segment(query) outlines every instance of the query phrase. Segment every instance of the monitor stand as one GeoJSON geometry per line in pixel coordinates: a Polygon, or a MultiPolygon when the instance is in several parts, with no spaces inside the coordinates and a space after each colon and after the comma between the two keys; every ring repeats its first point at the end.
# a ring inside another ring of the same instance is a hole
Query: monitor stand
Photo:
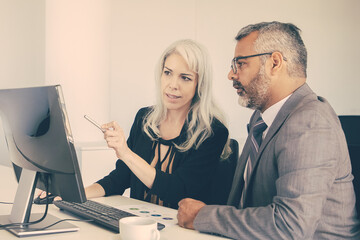
{"type": "MultiPolygon", "coordinates": [[[[35,214],[31,214],[31,208],[36,185],[38,176],[37,172],[25,169],[22,169],[21,175],[19,181],[19,183],[13,205],[12,210],[10,215],[6,215],[0,216],[0,225],[15,223],[26,223],[40,219],[44,215],[41,213],[35,214]]],[[[49,214],[48,213],[45,219],[38,223],[27,226],[20,226],[18,225],[13,228],[6,229],[10,232],[19,237],[20,237],[49,234],[64,232],[78,231],[80,229],[78,227],[72,224],[66,222],[62,222],[50,227],[47,227],[61,220],[49,214]]]]}

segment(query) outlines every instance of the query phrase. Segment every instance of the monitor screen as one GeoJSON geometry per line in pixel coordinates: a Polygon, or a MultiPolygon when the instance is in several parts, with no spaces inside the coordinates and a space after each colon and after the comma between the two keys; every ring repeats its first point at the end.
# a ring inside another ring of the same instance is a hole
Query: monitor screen
{"type": "Polygon", "coordinates": [[[51,86],[10,89],[0,89],[0,114],[8,148],[8,152],[19,182],[18,188],[9,220],[11,222],[28,222],[30,218],[31,206],[33,200],[35,187],[45,190],[45,180],[48,184],[50,193],[60,196],[64,201],[85,202],[86,198],[76,154],[74,143],[65,107],[65,104],[60,85],[51,86]]]}

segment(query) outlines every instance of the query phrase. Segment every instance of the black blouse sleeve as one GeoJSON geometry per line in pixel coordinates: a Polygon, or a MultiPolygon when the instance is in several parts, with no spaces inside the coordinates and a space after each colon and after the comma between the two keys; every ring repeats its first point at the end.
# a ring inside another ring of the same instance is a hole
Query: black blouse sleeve
{"type": "MultiPolygon", "coordinates": [[[[130,187],[131,175],[131,170],[127,167],[125,163],[119,159],[116,163],[116,168],[108,175],[96,182],[104,188],[105,192],[105,196],[114,195],[121,195],[126,189],[130,187]]],[[[133,124],[130,131],[129,137],[127,140],[127,144],[130,149],[132,149],[136,141],[136,137],[142,129],[142,120],[144,115],[146,114],[147,108],[142,108],[137,113],[133,124]]]]}
{"type": "Polygon", "coordinates": [[[178,201],[186,197],[197,199],[206,202],[209,200],[210,195],[211,177],[214,172],[225,144],[228,137],[228,131],[226,127],[216,120],[212,125],[213,134],[203,142],[197,150],[191,149],[187,152],[177,152],[176,155],[181,158],[179,165],[172,174],[168,174],[159,170],[156,170],[156,175],[151,192],[159,196],[160,199],[171,204],[173,207],[177,206],[178,201]]]}

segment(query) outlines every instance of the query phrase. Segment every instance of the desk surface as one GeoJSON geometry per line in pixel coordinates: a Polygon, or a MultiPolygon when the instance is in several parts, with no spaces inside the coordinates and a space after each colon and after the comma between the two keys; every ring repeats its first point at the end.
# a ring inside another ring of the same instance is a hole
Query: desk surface
{"type": "MultiPolygon", "coordinates": [[[[97,240],[121,240],[120,235],[100,227],[91,223],[83,222],[70,222],[81,229],[76,232],[54,234],[41,236],[29,237],[25,239],[48,240],[76,239],[97,240]]],[[[169,226],[160,231],[161,235],[161,240],[175,240],[179,239],[194,240],[200,240],[225,239],[219,237],[201,233],[197,231],[182,228],[177,225],[169,226]]],[[[0,201],[8,202],[12,202],[14,197],[17,185],[12,169],[8,167],[0,166],[0,186],[1,192],[0,197],[0,201]]],[[[94,199],[99,202],[113,206],[147,204],[151,204],[146,202],[136,200],[121,196],[114,196],[110,197],[106,197],[94,199]]],[[[61,219],[72,218],[72,216],[67,214],[63,211],[61,211],[55,206],[51,205],[49,209],[49,213],[61,219]]],[[[20,239],[5,230],[0,230],[0,240],[16,239],[20,239]]],[[[12,205],[8,205],[0,204],[0,215],[6,215],[10,214],[12,205]]],[[[32,212],[37,212],[42,213],[46,207],[38,205],[33,205],[33,209],[32,212]]],[[[172,209],[166,209],[166,211],[177,211],[172,209]]]]}

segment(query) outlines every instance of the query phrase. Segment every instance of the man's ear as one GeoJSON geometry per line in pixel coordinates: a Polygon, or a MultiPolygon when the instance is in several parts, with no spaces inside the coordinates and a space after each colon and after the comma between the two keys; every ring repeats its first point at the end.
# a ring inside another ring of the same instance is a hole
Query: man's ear
{"type": "Polygon", "coordinates": [[[271,67],[270,72],[271,75],[275,75],[283,71],[285,66],[285,60],[284,58],[280,52],[273,52],[269,60],[270,60],[271,67]]]}

